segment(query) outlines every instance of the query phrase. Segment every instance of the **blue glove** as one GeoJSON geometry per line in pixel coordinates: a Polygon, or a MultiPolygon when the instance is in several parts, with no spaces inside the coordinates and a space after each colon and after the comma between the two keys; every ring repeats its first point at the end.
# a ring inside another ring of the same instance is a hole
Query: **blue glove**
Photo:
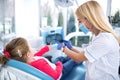
{"type": "Polygon", "coordinates": [[[60,43],[56,43],[58,44],[57,47],[58,50],[61,50],[62,47],[65,46],[63,42],[62,43],[58,42],[60,43]]]}
{"type": "Polygon", "coordinates": [[[72,45],[70,41],[64,40],[63,41],[63,42],[65,45],[66,46],[70,49],[72,49],[72,45]]]}

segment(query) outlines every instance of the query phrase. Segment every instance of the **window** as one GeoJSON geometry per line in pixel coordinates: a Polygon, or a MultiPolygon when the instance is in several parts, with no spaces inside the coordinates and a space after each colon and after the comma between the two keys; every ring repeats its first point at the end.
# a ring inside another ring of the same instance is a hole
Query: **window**
{"type": "Polygon", "coordinates": [[[0,0],[0,34],[8,34],[14,32],[15,32],[14,19],[14,0],[0,0]]]}
{"type": "Polygon", "coordinates": [[[12,36],[13,34],[12,33],[16,32],[15,31],[14,20],[14,0],[0,0],[0,49],[2,49],[4,45],[5,45],[7,41],[9,41],[10,38],[14,36],[12,36]],[[9,35],[11,33],[11,37],[5,36],[8,35],[9,35]]]}

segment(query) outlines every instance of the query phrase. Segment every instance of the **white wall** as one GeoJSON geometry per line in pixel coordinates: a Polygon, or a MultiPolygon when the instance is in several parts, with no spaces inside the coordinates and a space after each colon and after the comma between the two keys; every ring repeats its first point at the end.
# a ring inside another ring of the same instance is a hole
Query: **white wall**
{"type": "Polygon", "coordinates": [[[39,36],[39,0],[15,0],[15,20],[16,32],[17,36],[31,37],[35,36],[33,37],[39,36]]]}

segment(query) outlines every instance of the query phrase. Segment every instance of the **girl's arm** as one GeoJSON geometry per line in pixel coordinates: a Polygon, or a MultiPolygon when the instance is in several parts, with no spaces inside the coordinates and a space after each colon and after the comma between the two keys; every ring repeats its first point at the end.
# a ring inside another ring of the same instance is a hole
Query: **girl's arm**
{"type": "Polygon", "coordinates": [[[34,54],[34,56],[41,56],[50,50],[50,49],[49,45],[48,45],[44,47],[34,54]]]}

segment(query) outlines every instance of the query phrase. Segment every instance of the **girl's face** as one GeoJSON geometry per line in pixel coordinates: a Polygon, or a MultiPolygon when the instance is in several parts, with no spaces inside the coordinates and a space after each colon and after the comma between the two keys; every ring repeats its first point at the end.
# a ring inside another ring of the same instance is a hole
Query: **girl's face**
{"type": "Polygon", "coordinates": [[[30,51],[28,52],[30,52],[30,56],[33,57],[35,52],[34,51],[32,47],[30,47],[30,51]]]}
{"type": "Polygon", "coordinates": [[[35,53],[33,49],[30,45],[29,43],[29,52],[28,50],[26,57],[27,55],[27,61],[28,63],[34,60],[33,57],[34,57],[34,53],[35,53]]]}

